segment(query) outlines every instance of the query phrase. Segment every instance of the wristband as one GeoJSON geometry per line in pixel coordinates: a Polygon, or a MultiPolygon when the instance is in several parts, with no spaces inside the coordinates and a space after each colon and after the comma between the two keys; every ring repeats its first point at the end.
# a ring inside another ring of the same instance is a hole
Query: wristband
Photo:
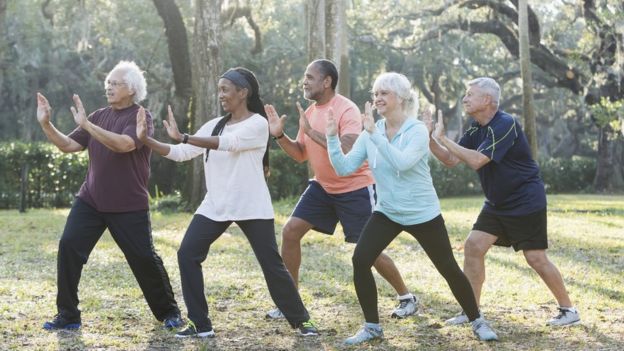
{"type": "Polygon", "coordinates": [[[280,135],[275,137],[274,135],[273,140],[277,140],[282,138],[286,135],[285,134],[283,131],[280,135]]]}
{"type": "Polygon", "coordinates": [[[183,136],[182,143],[185,144],[188,142],[189,136],[188,134],[184,133],[183,136]]]}

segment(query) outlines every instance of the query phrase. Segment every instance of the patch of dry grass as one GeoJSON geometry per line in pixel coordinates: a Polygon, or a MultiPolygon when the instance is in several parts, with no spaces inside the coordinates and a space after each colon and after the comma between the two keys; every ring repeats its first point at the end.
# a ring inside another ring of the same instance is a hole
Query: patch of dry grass
{"type": "MultiPolygon", "coordinates": [[[[44,332],[40,325],[55,314],[56,249],[68,210],[32,210],[25,214],[0,210],[0,325],[1,349],[16,350],[338,350],[346,349],[379,350],[447,350],[451,349],[540,350],[586,349],[621,350],[624,343],[624,200],[621,196],[559,195],[549,197],[550,257],[561,270],[572,297],[582,314],[583,325],[561,329],[550,329],[543,323],[556,312],[553,298],[536,274],[525,263],[523,257],[510,249],[494,248],[487,257],[487,279],[482,300],[484,313],[499,333],[501,342],[486,344],[475,341],[468,326],[446,327],[442,321],[460,310],[447,287],[413,237],[404,233],[386,250],[400,268],[408,285],[421,299],[421,309],[416,317],[395,321],[388,317],[396,303],[394,290],[377,275],[381,321],[386,337],[384,341],[355,348],[345,348],[340,344],[362,324],[362,316],[352,284],[350,257],[354,246],[343,243],[341,232],[332,237],[313,232],[304,239],[300,287],[303,300],[323,332],[320,338],[301,338],[283,321],[266,321],[263,314],[273,306],[258,265],[244,236],[234,226],[214,244],[204,265],[206,292],[217,337],[210,340],[177,340],[153,318],[120,251],[107,233],[98,244],[84,269],[80,289],[83,328],[78,332],[44,332]]],[[[175,253],[192,214],[174,214],[152,213],[155,243],[170,275],[178,301],[184,310],[175,253]]],[[[442,207],[458,262],[463,260],[462,243],[480,208],[481,198],[443,199],[442,207]]],[[[276,203],[278,231],[284,223],[294,201],[276,203]]]]}

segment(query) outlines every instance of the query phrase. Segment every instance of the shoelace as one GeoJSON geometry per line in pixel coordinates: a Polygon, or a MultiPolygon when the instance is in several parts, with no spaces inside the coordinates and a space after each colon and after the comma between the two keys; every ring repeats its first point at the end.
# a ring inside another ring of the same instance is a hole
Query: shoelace
{"type": "Polygon", "coordinates": [[[555,317],[555,319],[560,319],[565,317],[568,312],[570,312],[569,310],[561,308],[558,308],[559,312],[560,312],[558,316],[555,317]]]}
{"type": "Polygon", "coordinates": [[[314,322],[310,321],[305,321],[307,322],[304,322],[300,325],[304,328],[316,328],[316,324],[315,326],[314,322]]]}

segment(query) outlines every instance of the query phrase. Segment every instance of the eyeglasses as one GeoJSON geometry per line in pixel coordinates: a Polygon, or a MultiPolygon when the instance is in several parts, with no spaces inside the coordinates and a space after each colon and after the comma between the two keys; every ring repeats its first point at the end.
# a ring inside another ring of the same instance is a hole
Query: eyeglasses
{"type": "Polygon", "coordinates": [[[127,85],[128,84],[124,82],[112,81],[108,81],[105,83],[105,87],[109,87],[116,88],[127,85]]]}

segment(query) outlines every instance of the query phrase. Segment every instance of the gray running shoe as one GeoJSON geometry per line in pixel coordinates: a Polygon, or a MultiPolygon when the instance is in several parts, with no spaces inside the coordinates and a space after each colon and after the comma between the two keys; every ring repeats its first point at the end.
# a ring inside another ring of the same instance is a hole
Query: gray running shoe
{"type": "Polygon", "coordinates": [[[277,308],[274,309],[267,312],[265,317],[268,319],[280,319],[285,318],[285,317],[281,311],[277,308]]]}
{"type": "Polygon", "coordinates": [[[374,340],[379,339],[383,339],[383,332],[381,328],[377,329],[371,328],[364,325],[356,334],[346,339],[344,342],[345,345],[355,345],[374,340]]]}
{"type": "Polygon", "coordinates": [[[447,325],[456,325],[465,324],[469,322],[469,320],[466,314],[462,311],[462,312],[451,318],[446,320],[445,323],[447,325]]]}
{"type": "Polygon", "coordinates": [[[399,300],[400,302],[399,306],[394,310],[391,316],[393,318],[398,318],[400,319],[415,314],[418,309],[418,301],[415,296],[412,295],[412,297],[407,299],[399,300]]]}
{"type": "Polygon", "coordinates": [[[498,339],[497,335],[488,323],[483,317],[480,317],[471,322],[472,326],[473,332],[481,341],[497,341],[498,339]]]}
{"type": "Polygon", "coordinates": [[[568,326],[580,324],[581,321],[579,312],[575,309],[564,308],[558,307],[559,313],[556,317],[549,320],[547,324],[551,326],[568,326]]]}

